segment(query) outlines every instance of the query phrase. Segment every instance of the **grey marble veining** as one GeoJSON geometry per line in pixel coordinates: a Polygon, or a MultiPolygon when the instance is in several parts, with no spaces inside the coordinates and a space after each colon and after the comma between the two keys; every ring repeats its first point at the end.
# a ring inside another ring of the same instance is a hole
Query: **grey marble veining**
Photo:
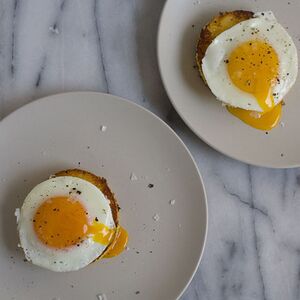
{"type": "Polygon", "coordinates": [[[158,21],[164,2],[163,0],[25,0],[0,0],[0,119],[17,108],[39,97],[60,92],[79,90],[88,90],[106,92],[127,98],[151,110],[167,122],[179,135],[191,150],[203,175],[207,191],[209,211],[209,226],[207,244],[201,265],[188,289],[181,300],[252,299],[300,299],[300,169],[288,170],[273,170],[249,166],[226,157],[211,149],[195,136],[182,122],[172,107],[162,85],[158,70],[156,54],[156,38],[158,21]]]}

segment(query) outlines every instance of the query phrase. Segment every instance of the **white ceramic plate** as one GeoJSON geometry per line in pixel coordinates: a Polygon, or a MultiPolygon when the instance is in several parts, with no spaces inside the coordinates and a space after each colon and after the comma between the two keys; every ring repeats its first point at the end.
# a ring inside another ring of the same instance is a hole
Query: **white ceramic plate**
{"type": "Polygon", "coordinates": [[[69,93],[48,97],[25,106],[4,119],[0,124],[0,270],[0,289],[1,299],[61,299],[97,299],[97,295],[104,293],[108,299],[174,299],[180,295],[191,279],[199,263],[205,242],[207,223],[206,197],[201,177],[189,152],[182,142],[170,128],[156,116],[142,108],[125,100],[109,95],[94,93],[69,93]],[[129,232],[129,250],[124,252],[118,257],[97,262],[77,272],[63,273],[56,273],[42,269],[23,261],[23,253],[17,246],[18,241],[14,213],[15,207],[20,207],[26,194],[37,184],[58,170],[79,167],[105,177],[118,198],[121,209],[121,223],[129,232]],[[131,173],[136,174],[137,180],[130,180],[131,173]],[[152,218],[157,213],[160,218],[157,222],[152,218]],[[168,202],[173,199],[177,200],[173,206],[168,202]],[[106,131],[101,131],[100,126],[107,126],[106,131]],[[151,183],[153,188],[147,187],[151,183]]]}
{"type": "Polygon", "coordinates": [[[284,127],[280,125],[268,134],[250,127],[228,113],[215,98],[199,77],[198,72],[193,67],[195,63],[195,48],[201,29],[210,19],[221,11],[226,11],[240,9],[256,11],[272,10],[279,21],[284,27],[288,27],[288,31],[293,38],[298,49],[300,44],[299,21],[300,1],[294,0],[240,0],[236,1],[228,0],[168,0],[162,13],[158,37],[158,54],[160,70],[165,87],[175,108],[186,123],[200,138],[217,150],[231,157],[251,164],[276,168],[300,166],[300,139],[298,138],[300,125],[300,103],[299,99],[300,91],[300,84],[299,80],[285,99],[286,105],[283,110],[283,117],[284,127]]]}

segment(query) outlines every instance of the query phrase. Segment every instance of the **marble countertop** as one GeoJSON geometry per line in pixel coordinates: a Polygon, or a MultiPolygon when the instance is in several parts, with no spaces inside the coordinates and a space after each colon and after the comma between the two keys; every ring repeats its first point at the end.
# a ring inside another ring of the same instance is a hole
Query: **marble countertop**
{"type": "Polygon", "coordinates": [[[194,135],[181,120],[173,109],[162,85],[158,70],[156,54],[156,37],[158,23],[164,0],[72,0],[15,0],[9,1],[1,0],[0,9],[0,119],[17,108],[39,97],[56,93],[77,90],[85,90],[105,92],[125,97],[153,111],[169,124],[181,137],[193,154],[204,178],[208,197],[209,215],[208,239],[202,262],[191,284],[184,294],[182,300],[205,299],[300,299],[300,169],[286,170],[273,170],[249,166],[226,157],[210,148],[194,135]]]}

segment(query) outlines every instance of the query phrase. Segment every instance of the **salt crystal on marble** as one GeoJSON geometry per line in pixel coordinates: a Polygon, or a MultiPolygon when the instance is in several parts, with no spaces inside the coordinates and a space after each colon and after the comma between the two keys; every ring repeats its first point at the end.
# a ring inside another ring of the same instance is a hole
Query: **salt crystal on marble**
{"type": "Polygon", "coordinates": [[[129,251],[130,249],[127,245],[125,248],[126,251],[129,251]]]}
{"type": "Polygon", "coordinates": [[[160,218],[158,214],[157,213],[153,216],[153,220],[158,221],[160,218]]]}
{"type": "Polygon", "coordinates": [[[175,206],[176,201],[177,200],[173,199],[169,201],[169,204],[173,206],[174,204],[175,206]]]}
{"type": "Polygon", "coordinates": [[[101,125],[100,128],[101,131],[104,132],[107,130],[107,126],[103,125],[101,125]]]}
{"type": "Polygon", "coordinates": [[[281,127],[284,127],[285,125],[285,123],[281,121],[280,123],[279,123],[281,127]]]}
{"type": "Polygon", "coordinates": [[[136,175],[134,175],[136,174],[132,172],[130,176],[130,180],[132,181],[136,181],[138,179],[136,175]]]}

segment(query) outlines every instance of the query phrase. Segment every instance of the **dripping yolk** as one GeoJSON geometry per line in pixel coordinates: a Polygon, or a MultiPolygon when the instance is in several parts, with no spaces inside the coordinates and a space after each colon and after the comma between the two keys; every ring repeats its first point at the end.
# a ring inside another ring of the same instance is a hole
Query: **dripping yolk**
{"type": "Polygon", "coordinates": [[[280,119],[281,113],[281,104],[275,107],[272,89],[277,79],[279,70],[279,60],[277,54],[271,45],[265,42],[257,40],[243,43],[233,50],[229,57],[227,67],[228,73],[231,80],[234,85],[241,90],[254,96],[262,110],[262,113],[256,114],[253,112],[237,108],[228,108],[229,112],[236,116],[249,125],[258,129],[268,130],[276,126],[280,119]]]}
{"type": "Polygon", "coordinates": [[[276,126],[279,122],[281,117],[282,110],[282,106],[280,102],[271,110],[265,113],[260,113],[232,107],[228,106],[227,109],[231,114],[235,116],[241,120],[245,123],[257,129],[264,130],[270,130],[276,126]]]}
{"type": "Polygon", "coordinates": [[[116,232],[116,237],[103,257],[106,258],[110,258],[119,255],[125,248],[127,244],[128,240],[128,234],[126,230],[122,227],[119,227],[117,231],[116,232]]]}
{"type": "Polygon", "coordinates": [[[67,248],[71,246],[79,246],[82,241],[89,236],[92,236],[94,241],[106,245],[112,242],[114,236],[115,230],[108,227],[103,224],[99,223],[95,220],[90,224],[86,210],[78,200],[67,197],[55,197],[47,200],[42,203],[37,210],[34,217],[33,222],[34,229],[37,236],[40,241],[49,247],[61,249],[67,248]]]}

